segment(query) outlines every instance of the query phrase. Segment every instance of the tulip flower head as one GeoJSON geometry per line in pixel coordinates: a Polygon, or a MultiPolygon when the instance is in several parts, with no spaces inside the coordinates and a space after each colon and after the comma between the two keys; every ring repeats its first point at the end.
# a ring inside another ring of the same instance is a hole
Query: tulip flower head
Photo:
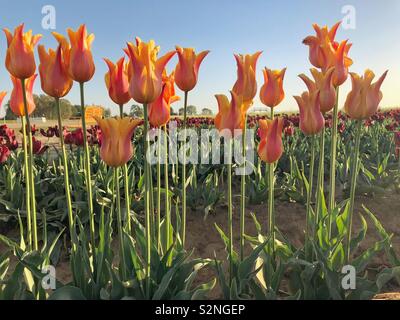
{"type": "Polygon", "coordinates": [[[102,138],[100,150],[100,155],[103,161],[108,165],[112,167],[120,167],[127,163],[133,155],[133,148],[131,139],[135,129],[142,121],[142,120],[127,118],[129,117],[121,118],[118,117],[114,118],[102,119],[96,116],[95,118],[102,132],[102,138]]]}
{"type": "Polygon", "coordinates": [[[374,84],[372,81],[376,75],[370,70],[366,70],[363,77],[355,73],[351,73],[352,83],[352,89],[349,93],[345,102],[344,109],[346,114],[352,119],[363,120],[370,118],[377,110],[380,102],[383,96],[382,92],[380,90],[382,84],[388,72],[386,70],[379,79],[374,84]]]}
{"type": "Polygon", "coordinates": [[[264,83],[260,90],[260,99],[263,104],[271,108],[275,107],[281,103],[285,96],[283,88],[283,82],[286,70],[286,68],[279,70],[272,70],[264,67],[263,71],[264,79],[264,83]]]}
{"type": "Polygon", "coordinates": [[[68,68],[67,64],[65,60],[65,55],[61,45],[59,45],[56,52],[51,49],[47,52],[44,46],[40,45],[38,48],[40,62],[39,69],[42,90],[51,97],[58,98],[64,97],[69,92],[72,87],[73,82],[68,73],[68,68]]]}
{"type": "Polygon", "coordinates": [[[10,150],[9,149],[6,145],[1,145],[0,143],[0,164],[2,164],[6,162],[8,158],[11,154],[10,150]]]}
{"type": "Polygon", "coordinates": [[[320,91],[319,92],[319,103],[321,112],[324,113],[328,112],[333,109],[336,102],[336,92],[332,79],[333,79],[334,67],[331,67],[328,71],[324,72],[320,72],[314,68],[310,69],[312,75],[315,81],[312,80],[304,74],[300,74],[299,76],[305,83],[310,93],[316,90],[320,91]]]}
{"type": "Polygon", "coordinates": [[[266,120],[259,120],[259,126],[260,142],[258,148],[258,154],[261,160],[265,162],[270,164],[274,163],[279,160],[283,153],[282,133],[283,125],[283,118],[276,118],[273,120],[268,119],[266,120]]]}
{"type": "Polygon", "coordinates": [[[6,55],[6,59],[5,63],[6,67],[10,74],[16,78],[21,79],[25,79],[29,78],[34,75],[36,69],[36,65],[34,55],[34,48],[42,36],[40,34],[32,36],[32,29],[25,33],[23,31],[25,25],[21,24],[15,30],[13,35],[8,29],[3,29],[6,35],[8,47],[6,55]]]}
{"type": "Polygon", "coordinates": [[[215,127],[220,131],[220,134],[226,138],[230,138],[235,136],[239,134],[244,127],[245,121],[245,117],[243,101],[243,97],[238,95],[233,91],[231,91],[231,101],[224,95],[215,95],[218,103],[218,112],[214,120],[215,127]]]}
{"type": "Polygon", "coordinates": [[[148,104],[153,102],[160,96],[162,89],[162,75],[166,65],[176,52],[172,51],[157,59],[160,48],[156,46],[154,41],[150,40],[148,43],[142,42],[140,38],[136,38],[136,45],[130,42],[127,44],[128,48],[124,50],[130,59],[130,82],[129,91],[132,98],[137,102],[143,104],[148,104]]]}
{"type": "Polygon", "coordinates": [[[160,127],[168,123],[170,119],[170,107],[171,103],[175,102],[181,99],[175,95],[174,80],[174,71],[168,77],[164,69],[163,78],[163,84],[162,91],[159,97],[155,101],[148,105],[149,111],[149,121],[152,126],[156,127],[160,127]]]}
{"type": "Polygon", "coordinates": [[[335,41],[335,37],[341,22],[336,23],[329,31],[327,26],[321,27],[316,24],[312,25],[316,33],[316,36],[308,36],[303,40],[303,44],[309,46],[309,60],[315,67],[320,68],[325,73],[329,68],[333,67],[335,68],[333,76],[333,83],[335,87],[339,86],[345,82],[348,76],[348,69],[352,64],[352,60],[347,56],[352,44],[347,43],[347,40],[340,42],[335,41]]]}
{"type": "Polygon", "coordinates": [[[122,58],[115,64],[108,59],[104,59],[109,69],[109,70],[105,75],[105,81],[108,92],[111,99],[114,102],[119,105],[123,105],[127,103],[131,98],[129,92],[128,66],[125,62],[125,58],[122,58]]]}
{"type": "Polygon", "coordinates": [[[252,104],[254,98],[257,93],[256,68],[257,61],[262,52],[258,51],[252,55],[248,54],[245,55],[237,54],[234,55],[237,63],[237,80],[232,90],[238,95],[242,95],[243,97],[244,104],[247,110],[252,104]]]}
{"type": "Polygon", "coordinates": [[[200,65],[209,52],[209,50],[203,51],[196,55],[194,48],[182,48],[176,45],[176,53],[177,51],[179,61],[175,69],[175,81],[177,85],[182,91],[187,92],[191,91],[196,85],[198,80],[198,76],[199,70],[200,65]]]}
{"type": "MultiPolygon", "coordinates": [[[[10,99],[10,108],[15,115],[19,117],[25,116],[23,93],[22,84],[20,80],[10,75],[13,84],[13,88],[10,99]]],[[[36,80],[37,74],[36,74],[31,77],[25,80],[27,105],[28,114],[31,114],[35,109],[35,105],[33,97],[33,88],[35,80],[36,80]]]]}
{"type": "Polygon", "coordinates": [[[324,128],[325,122],[323,115],[320,110],[319,98],[320,92],[317,90],[307,92],[303,92],[302,96],[294,96],[295,100],[296,100],[299,107],[300,113],[300,122],[299,126],[302,132],[306,135],[314,135],[320,132],[324,128]]]}
{"type": "Polygon", "coordinates": [[[65,55],[65,59],[70,77],[75,81],[82,83],[89,81],[93,76],[95,72],[95,66],[91,50],[92,43],[95,37],[94,34],[87,35],[87,30],[85,25],[81,25],[76,32],[71,29],[67,29],[68,34],[70,41],[70,43],[60,34],[53,32],[53,34],[63,48],[65,55]]]}

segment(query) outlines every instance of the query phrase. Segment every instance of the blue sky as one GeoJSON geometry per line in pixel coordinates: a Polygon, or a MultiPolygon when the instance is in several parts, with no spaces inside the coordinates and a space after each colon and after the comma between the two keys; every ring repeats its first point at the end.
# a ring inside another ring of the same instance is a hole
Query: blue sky
{"type": "MultiPolygon", "coordinates": [[[[81,23],[86,23],[89,31],[95,34],[96,38],[93,44],[93,52],[97,68],[93,80],[86,85],[86,102],[100,104],[110,108],[116,113],[117,109],[108,97],[103,78],[107,68],[101,58],[106,57],[116,60],[123,55],[122,48],[137,35],[145,41],[153,39],[160,45],[162,53],[174,49],[175,45],[194,47],[199,51],[207,49],[212,51],[202,63],[198,85],[189,95],[189,104],[216,109],[215,93],[228,93],[236,78],[236,65],[232,53],[252,53],[261,49],[263,53],[259,60],[257,73],[259,88],[262,83],[262,67],[267,66],[274,69],[288,67],[285,82],[286,97],[279,108],[283,110],[296,108],[292,95],[300,93],[306,89],[297,75],[308,70],[311,66],[308,60],[308,49],[302,43],[302,38],[314,33],[311,24],[330,25],[343,18],[342,6],[353,5],[356,11],[356,29],[339,30],[337,40],[348,39],[354,44],[349,54],[355,63],[350,70],[361,73],[366,68],[370,68],[378,75],[389,69],[389,75],[382,88],[384,94],[383,107],[400,105],[399,87],[400,83],[400,1],[394,0],[377,1],[373,0],[307,0],[301,1],[245,0],[204,0],[200,1],[178,0],[115,0],[109,1],[77,0],[3,0],[0,12],[0,27],[12,28],[24,21],[27,28],[44,35],[40,43],[55,48],[56,43],[49,30],[42,29],[42,6],[53,5],[56,10],[56,31],[65,34],[67,27],[77,28],[81,23]]],[[[11,92],[11,85],[5,67],[0,68],[0,89],[11,92]]],[[[67,98],[74,103],[80,102],[76,83],[67,98]]],[[[0,61],[4,61],[7,40],[3,36],[0,47],[0,61]]],[[[341,91],[341,104],[350,86],[349,80],[341,91]]],[[[177,60],[176,56],[168,65],[169,70],[173,69],[177,60]]],[[[35,93],[41,93],[39,78],[35,87],[35,93]]],[[[177,102],[173,108],[181,107],[182,102],[177,102]]],[[[262,107],[257,97],[255,106],[262,107]]]]}

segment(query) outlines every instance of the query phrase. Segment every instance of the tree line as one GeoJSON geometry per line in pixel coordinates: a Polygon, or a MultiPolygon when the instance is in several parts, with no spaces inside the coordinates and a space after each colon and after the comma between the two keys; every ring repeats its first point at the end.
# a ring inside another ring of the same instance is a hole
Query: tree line
{"type": "MultiPolygon", "coordinates": [[[[50,120],[57,120],[57,111],[54,98],[44,94],[40,95],[34,95],[34,100],[36,107],[31,116],[34,117],[44,117],[50,120]]],[[[74,105],[67,99],[60,99],[61,108],[61,117],[64,119],[77,118],[81,117],[81,109],[80,105],[74,105]]],[[[187,115],[191,116],[196,115],[203,115],[205,116],[214,114],[210,108],[202,108],[200,113],[197,112],[197,107],[193,105],[189,105],[187,108],[187,115]]],[[[133,104],[130,109],[129,115],[138,118],[143,117],[143,108],[141,105],[133,104]]],[[[5,106],[6,113],[5,116],[5,120],[14,120],[17,118],[11,110],[8,102],[5,106]]],[[[180,108],[177,112],[171,108],[171,115],[183,115],[183,108],[180,108]]],[[[109,108],[104,108],[104,117],[110,116],[111,112],[109,108]]]]}

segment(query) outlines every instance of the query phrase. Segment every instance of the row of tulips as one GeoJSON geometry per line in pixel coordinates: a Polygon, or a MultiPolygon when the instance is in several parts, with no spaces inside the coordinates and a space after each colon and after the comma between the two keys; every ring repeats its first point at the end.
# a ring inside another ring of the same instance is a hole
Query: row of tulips
{"type": "MultiPolygon", "coordinates": [[[[112,211],[115,212],[119,247],[119,262],[118,275],[124,296],[136,288],[142,298],[163,297],[159,290],[167,288],[155,286],[157,275],[153,273],[159,257],[172,272],[183,257],[186,237],[186,191],[188,183],[186,167],[187,148],[186,144],[187,110],[189,93],[197,84],[200,65],[209,52],[195,53],[194,49],[178,47],[158,58],[160,48],[152,41],[146,43],[137,38],[135,43],[128,42],[124,51],[129,59],[121,58],[116,64],[105,58],[109,70],[105,76],[105,82],[110,98],[119,106],[120,116],[106,119],[96,118],[101,134],[100,157],[112,170],[112,211]],[[173,229],[168,183],[169,169],[167,152],[165,152],[164,185],[161,180],[161,143],[158,139],[157,196],[153,192],[153,168],[147,160],[150,144],[147,138],[151,126],[167,133],[171,104],[179,100],[174,88],[175,84],[184,93],[183,134],[183,156],[181,170],[180,210],[177,227],[173,229]],[[131,214],[129,175],[127,163],[133,156],[132,136],[136,128],[143,124],[143,152],[144,226],[142,230],[135,216],[131,214]],[[124,117],[124,107],[132,99],[144,106],[144,120],[124,117]],[[166,65],[176,53],[180,60],[171,74],[166,73],[166,65]],[[122,209],[120,190],[122,172],[125,200],[125,216],[122,209]],[[161,216],[161,188],[165,194],[164,220],[161,216]],[[130,284],[132,276],[138,281],[137,286],[130,284]],[[143,256],[143,264],[137,256],[138,250],[143,256]],[[140,248],[135,247],[135,242],[140,243],[140,248]]],[[[246,297],[261,294],[249,276],[254,273],[253,267],[262,252],[265,256],[262,266],[266,276],[262,283],[267,295],[278,292],[278,288],[273,288],[274,278],[279,275],[281,247],[275,216],[275,172],[278,162],[284,153],[282,137],[285,121],[285,117],[275,116],[275,109],[285,97],[283,86],[285,70],[263,69],[264,82],[259,91],[260,101],[271,110],[269,118],[258,120],[260,142],[257,149],[260,160],[267,164],[266,179],[268,187],[267,226],[259,231],[266,235],[249,257],[245,257],[246,175],[241,176],[239,255],[235,252],[233,228],[232,153],[235,137],[242,135],[241,149],[244,160],[247,150],[246,140],[247,114],[257,93],[257,60],[262,53],[235,55],[237,66],[237,79],[230,92],[231,99],[222,94],[215,95],[219,110],[213,122],[224,141],[228,161],[227,167],[228,236],[218,227],[227,248],[229,265],[228,280],[224,276],[219,262],[215,263],[225,297],[246,297]]],[[[351,45],[346,41],[338,42],[334,39],[340,24],[336,23],[331,29],[314,25],[316,36],[309,36],[302,42],[309,47],[312,79],[303,74],[299,76],[306,84],[308,91],[294,97],[299,107],[299,128],[310,140],[311,149],[307,196],[306,231],[304,260],[312,262],[319,254],[313,247],[323,233],[329,255],[336,256],[338,241],[333,232],[333,226],[342,208],[336,204],[337,141],[339,117],[338,105],[339,87],[347,80],[352,62],[348,55],[351,45]],[[326,207],[324,195],[325,113],[331,113],[331,134],[328,200],[326,207]],[[315,156],[319,149],[319,160],[316,189],[313,188],[315,156]],[[318,149],[316,143],[316,135],[320,136],[318,149]],[[312,207],[314,197],[317,203],[312,207]]],[[[98,135],[98,129],[88,129],[82,116],[82,129],[74,135],[80,135],[84,152],[84,167],[90,237],[87,242],[72,202],[68,154],[65,147],[67,136],[59,133],[68,222],[71,244],[71,264],[75,287],[86,293],[95,291],[94,297],[101,295],[98,285],[102,283],[103,264],[111,263],[105,237],[111,218],[106,218],[102,210],[98,229],[95,220],[94,199],[88,131],[93,130],[93,135],[98,135]],[[87,254],[84,268],[91,278],[88,284],[82,277],[80,255],[87,254]]],[[[41,36],[24,33],[22,24],[12,33],[5,29],[8,46],[5,62],[14,86],[10,101],[10,109],[22,119],[23,141],[26,187],[27,250],[38,251],[39,245],[35,189],[34,150],[35,140],[32,135],[29,115],[35,108],[32,90],[36,75],[34,49],[41,36]]],[[[81,113],[85,115],[84,84],[93,78],[95,70],[91,49],[94,34],[88,35],[84,24],[75,31],[68,29],[69,42],[62,34],[52,33],[59,43],[56,50],[38,47],[40,61],[39,70],[42,90],[55,99],[58,113],[58,128],[63,128],[59,100],[68,94],[74,81],[80,83],[81,113]]],[[[356,183],[360,164],[359,156],[362,122],[371,118],[377,110],[382,97],[380,88],[386,76],[387,71],[373,84],[373,71],[367,70],[363,77],[351,72],[352,88],[347,97],[344,108],[346,115],[355,122],[356,130],[352,163],[350,197],[346,205],[343,231],[345,264],[351,262],[352,223],[356,183]]],[[[46,295],[36,284],[29,286],[37,299],[46,295]]],[[[285,127],[285,132],[290,134],[290,125],[285,127]]]]}

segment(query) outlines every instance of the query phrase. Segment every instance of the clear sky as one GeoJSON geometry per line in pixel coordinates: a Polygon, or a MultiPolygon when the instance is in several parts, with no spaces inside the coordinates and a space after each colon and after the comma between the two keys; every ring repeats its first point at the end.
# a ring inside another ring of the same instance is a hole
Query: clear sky
{"type": "MultiPolygon", "coordinates": [[[[40,43],[55,48],[56,43],[49,30],[42,29],[42,6],[53,5],[56,10],[56,31],[64,34],[67,27],[77,28],[81,23],[85,23],[89,31],[95,34],[96,38],[93,44],[93,52],[97,68],[93,80],[86,85],[86,102],[100,104],[110,108],[116,113],[117,109],[109,98],[103,80],[107,68],[102,58],[107,57],[115,61],[123,55],[122,48],[137,35],[145,41],[153,38],[161,47],[161,53],[174,49],[175,45],[194,48],[198,51],[207,49],[212,50],[201,66],[198,86],[189,94],[189,103],[201,107],[217,108],[214,93],[228,94],[236,78],[236,66],[233,53],[252,53],[260,49],[264,52],[259,60],[257,73],[259,88],[262,83],[262,67],[267,66],[274,69],[288,67],[284,85],[287,96],[279,108],[285,110],[297,107],[292,95],[301,93],[306,88],[297,75],[308,70],[311,66],[308,59],[308,48],[302,44],[302,39],[308,35],[313,34],[312,23],[331,25],[343,18],[342,7],[348,4],[355,7],[356,29],[339,29],[337,40],[349,39],[354,45],[349,54],[354,61],[351,71],[362,72],[366,68],[370,68],[378,75],[389,69],[389,75],[382,88],[384,96],[381,106],[395,106],[400,105],[400,15],[400,0],[377,1],[373,0],[280,0],[204,0],[200,1],[180,0],[114,0],[110,1],[78,0],[2,0],[0,15],[0,26],[12,29],[22,22],[36,33],[44,34],[40,43]]],[[[0,89],[10,91],[11,85],[5,67],[0,67],[0,89]]],[[[74,103],[79,103],[78,89],[76,83],[67,98],[74,103]]],[[[0,48],[0,61],[4,61],[7,40],[2,36],[0,48]]],[[[349,79],[341,92],[341,104],[350,85],[349,79]]],[[[171,71],[177,61],[176,57],[167,65],[171,71]]],[[[35,93],[41,93],[39,78],[35,87],[35,93]]],[[[254,106],[262,106],[257,96],[254,106]]],[[[180,108],[183,102],[177,102],[173,108],[180,108]]]]}

